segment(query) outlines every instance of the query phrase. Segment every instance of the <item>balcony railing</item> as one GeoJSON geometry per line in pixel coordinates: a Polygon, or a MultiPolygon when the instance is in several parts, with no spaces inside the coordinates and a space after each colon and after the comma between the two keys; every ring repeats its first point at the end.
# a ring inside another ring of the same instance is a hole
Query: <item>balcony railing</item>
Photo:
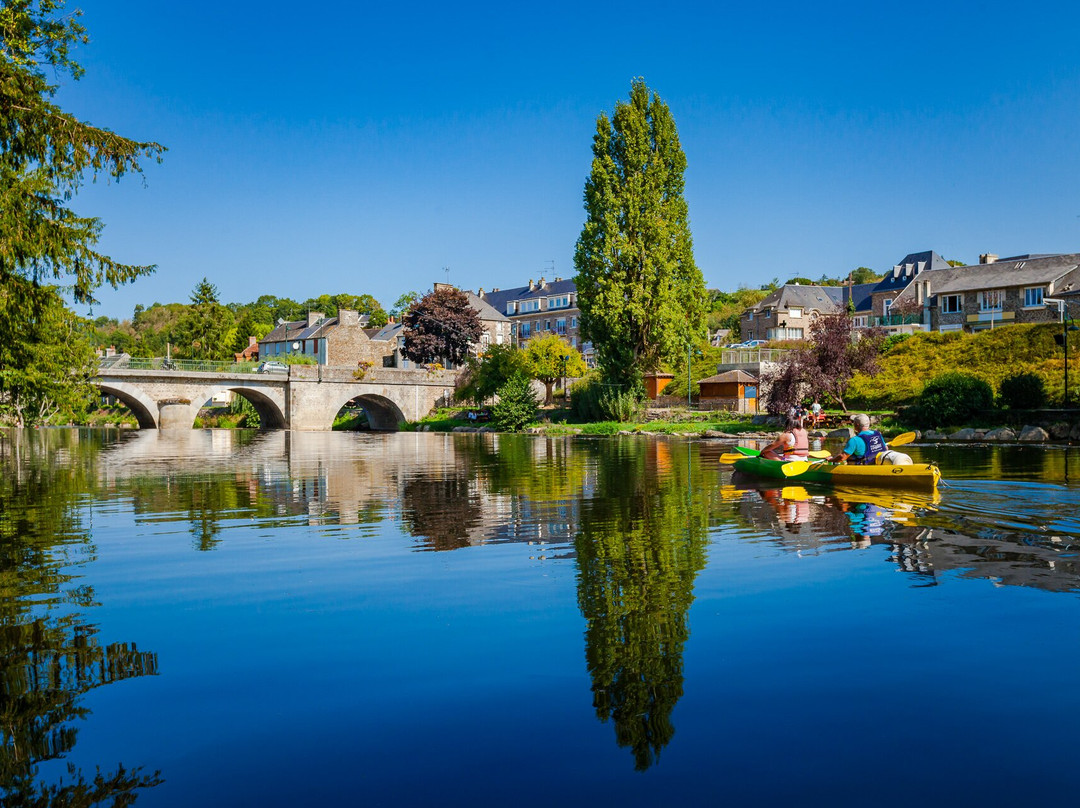
{"type": "Polygon", "coordinates": [[[766,362],[779,362],[783,355],[787,353],[787,349],[760,348],[752,349],[730,349],[722,351],[720,362],[724,365],[756,364],[766,362]]]}
{"type": "Polygon", "coordinates": [[[872,316],[868,318],[868,323],[870,327],[885,327],[907,325],[920,324],[924,321],[921,313],[915,314],[892,314],[885,316],[872,316]]]}

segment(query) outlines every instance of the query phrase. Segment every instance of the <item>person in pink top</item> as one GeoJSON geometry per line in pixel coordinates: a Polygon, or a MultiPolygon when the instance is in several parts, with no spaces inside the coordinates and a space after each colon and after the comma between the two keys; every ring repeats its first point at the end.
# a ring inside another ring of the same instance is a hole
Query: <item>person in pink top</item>
{"type": "Polygon", "coordinates": [[[807,459],[809,455],[809,437],[804,425],[802,416],[795,415],[788,418],[784,430],[776,440],[762,449],[760,456],[768,459],[790,461],[788,460],[807,459]]]}

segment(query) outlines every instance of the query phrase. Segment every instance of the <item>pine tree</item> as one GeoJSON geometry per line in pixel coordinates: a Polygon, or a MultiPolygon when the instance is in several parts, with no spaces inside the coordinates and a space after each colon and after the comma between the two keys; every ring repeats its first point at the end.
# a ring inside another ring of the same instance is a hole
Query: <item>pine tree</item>
{"type": "Polygon", "coordinates": [[[687,204],[683,195],[686,161],[669,108],[655,93],[651,95],[642,78],[632,83],[629,103],[618,102],[612,119],[601,113],[594,138],[592,171],[585,185],[586,222],[576,246],[575,264],[582,337],[591,341],[604,374],[609,380],[639,390],[642,374],[653,370],[703,335],[707,296],[702,275],[694,262],[687,204]]]}
{"type": "Polygon", "coordinates": [[[66,204],[87,177],[105,175],[117,179],[131,172],[141,173],[140,158],[158,157],[164,149],[158,143],[134,141],[77,119],[51,102],[58,88],[47,80],[47,69],[54,74],[67,73],[77,80],[84,71],[71,57],[71,47],[89,42],[85,29],[78,21],[81,11],[64,13],[64,0],[1,0],[0,5],[0,151],[0,284],[17,276],[37,283],[50,278],[70,285],[75,300],[93,302],[93,291],[106,282],[116,286],[153,271],[154,267],[121,264],[94,249],[103,226],[97,218],[78,216],[66,204]]]}

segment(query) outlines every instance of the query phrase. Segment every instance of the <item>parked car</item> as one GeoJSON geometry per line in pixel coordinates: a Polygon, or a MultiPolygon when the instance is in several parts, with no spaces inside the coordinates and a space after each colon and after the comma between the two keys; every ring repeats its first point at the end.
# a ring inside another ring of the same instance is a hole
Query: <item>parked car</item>
{"type": "Polygon", "coordinates": [[[288,367],[284,362],[270,360],[272,361],[264,361],[256,367],[254,372],[259,373],[288,373],[288,367]]]}
{"type": "Polygon", "coordinates": [[[756,340],[750,340],[744,343],[741,347],[746,348],[758,348],[762,347],[766,345],[768,341],[766,340],[754,339],[756,340]]]}

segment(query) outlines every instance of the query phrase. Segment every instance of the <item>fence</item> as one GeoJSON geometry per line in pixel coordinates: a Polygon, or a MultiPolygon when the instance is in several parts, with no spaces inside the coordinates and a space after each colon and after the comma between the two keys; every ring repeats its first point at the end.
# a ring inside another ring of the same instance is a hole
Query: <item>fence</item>
{"type": "Polygon", "coordinates": [[[100,370],[116,369],[135,370],[172,370],[194,372],[235,373],[251,372],[258,366],[256,362],[237,362],[222,360],[203,360],[169,359],[160,357],[144,358],[121,355],[103,358],[99,363],[100,370]]]}
{"type": "Polygon", "coordinates": [[[753,349],[727,349],[722,352],[721,361],[722,365],[748,365],[775,362],[779,362],[783,356],[790,349],[760,348],[753,349]]]}

